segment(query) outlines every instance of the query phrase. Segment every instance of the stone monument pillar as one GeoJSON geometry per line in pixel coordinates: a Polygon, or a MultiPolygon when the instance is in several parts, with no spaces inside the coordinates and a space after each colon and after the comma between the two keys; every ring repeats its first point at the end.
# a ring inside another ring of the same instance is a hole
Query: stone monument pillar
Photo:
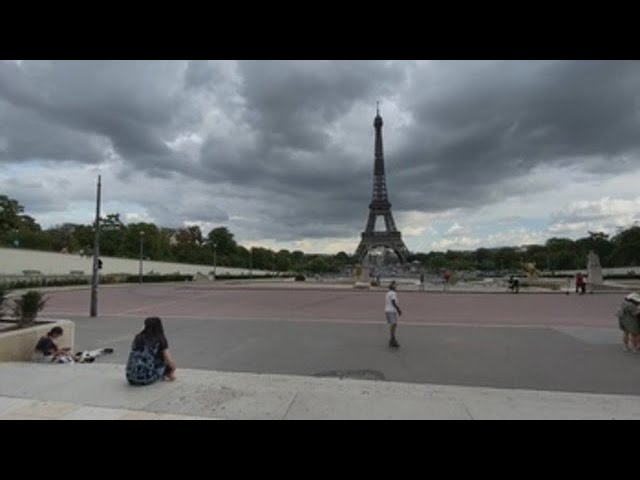
{"type": "Polygon", "coordinates": [[[599,285],[603,283],[602,269],[600,264],[598,255],[594,251],[590,251],[588,255],[587,273],[588,277],[588,283],[591,285],[599,285]]]}
{"type": "Polygon", "coordinates": [[[371,286],[371,281],[369,277],[369,269],[359,264],[357,264],[353,270],[353,274],[354,288],[362,288],[369,289],[371,286]]]}

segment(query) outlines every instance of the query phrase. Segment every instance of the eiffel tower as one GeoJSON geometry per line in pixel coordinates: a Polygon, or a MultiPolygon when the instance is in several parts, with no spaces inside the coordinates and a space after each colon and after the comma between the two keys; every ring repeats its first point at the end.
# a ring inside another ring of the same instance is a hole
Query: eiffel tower
{"type": "Polygon", "coordinates": [[[393,250],[399,258],[402,264],[406,262],[409,252],[402,239],[401,232],[397,230],[391,211],[391,204],[388,199],[384,166],[384,162],[382,138],[382,127],[383,123],[378,106],[374,120],[375,136],[375,155],[373,189],[372,201],[369,205],[369,216],[365,230],[361,235],[361,240],[356,252],[356,256],[361,263],[370,250],[377,247],[385,247],[393,250]],[[379,215],[384,217],[385,231],[375,231],[376,219],[379,215]]]}

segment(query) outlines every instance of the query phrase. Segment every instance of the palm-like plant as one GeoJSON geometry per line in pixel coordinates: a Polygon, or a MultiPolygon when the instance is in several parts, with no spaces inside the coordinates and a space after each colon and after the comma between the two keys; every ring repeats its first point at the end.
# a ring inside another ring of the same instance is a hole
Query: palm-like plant
{"type": "Polygon", "coordinates": [[[44,298],[42,294],[38,291],[33,290],[27,292],[13,302],[12,309],[13,314],[18,320],[18,326],[21,328],[31,325],[35,320],[38,314],[44,307],[48,299],[44,298]]]}

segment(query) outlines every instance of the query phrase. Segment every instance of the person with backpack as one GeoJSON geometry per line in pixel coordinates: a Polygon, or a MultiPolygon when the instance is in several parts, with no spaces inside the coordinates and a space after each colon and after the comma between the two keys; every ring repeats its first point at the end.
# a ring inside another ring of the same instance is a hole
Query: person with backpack
{"type": "Polygon", "coordinates": [[[157,317],[147,317],[144,322],[144,329],[134,337],[126,368],[126,378],[130,385],[147,385],[160,380],[166,380],[171,381],[175,380],[176,366],[169,353],[167,340],[165,336],[161,319],[157,317]]]}
{"type": "Polygon", "coordinates": [[[616,314],[618,319],[619,327],[623,332],[623,351],[640,352],[640,294],[636,293],[629,293],[624,299],[616,314]]]}

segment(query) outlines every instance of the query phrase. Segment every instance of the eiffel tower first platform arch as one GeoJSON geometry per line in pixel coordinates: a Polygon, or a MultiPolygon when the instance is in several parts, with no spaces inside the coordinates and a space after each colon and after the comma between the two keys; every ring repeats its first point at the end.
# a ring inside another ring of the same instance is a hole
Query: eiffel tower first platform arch
{"type": "Polygon", "coordinates": [[[383,122],[378,109],[374,120],[375,138],[374,173],[372,201],[369,206],[369,214],[366,227],[361,236],[361,240],[355,254],[361,264],[366,256],[372,249],[381,247],[393,250],[403,265],[407,260],[409,252],[402,238],[401,232],[397,229],[392,214],[386,184],[382,137],[382,130],[383,122]],[[376,221],[378,217],[382,217],[384,221],[384,230],[379,231],[375,230],[376,221]]]}

